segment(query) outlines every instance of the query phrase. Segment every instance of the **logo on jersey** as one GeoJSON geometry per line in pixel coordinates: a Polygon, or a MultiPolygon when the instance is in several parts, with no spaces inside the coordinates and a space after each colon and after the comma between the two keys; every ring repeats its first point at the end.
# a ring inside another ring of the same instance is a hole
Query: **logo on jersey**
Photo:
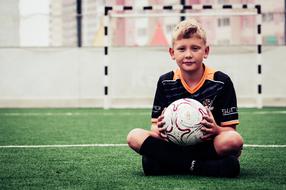
{"type": "Polygon", "coordinates": [[[204,106],[209,107],[207,108],[211,111],[215,108],[211,105],[213,104],[213,100],[209,99],[205,99],[202,103],[204,106]]]}
{"type": "Polygon", "coordinates": [[[237,107],[233,107],[224,109],[221,110],[223,115],[224,116],[231,115],[239,113],[238,112],[238,111],[237,107]]]}
{"type": "Polygon", "coordinates": [[[153,113],[157,114],[162,112],[162,108],[163,107],[154,105],[153,108],[153,113]]]}

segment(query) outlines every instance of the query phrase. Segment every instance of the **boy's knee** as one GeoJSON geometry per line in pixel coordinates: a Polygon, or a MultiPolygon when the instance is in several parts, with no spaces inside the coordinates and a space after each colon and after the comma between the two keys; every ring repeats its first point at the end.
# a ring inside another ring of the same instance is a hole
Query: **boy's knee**
{"type": "Polygon", "coordinates": [[[134,128],[136,129],[133,129],[128,133],[127,138],[127,142],[129,146],[133,144],[134,140],[135,142],[137,138],[136,137],[138,136],[140,129],[134,128]]]}
{"type": "Polygon", "coordinates": [[[215,148],[218,154],[218,155],[222,156],[229,155],[233,155],[238,157],[240,156],[243,145],[243,139],[240,134],[235,131],[226,131],[228,132],[224,132],[217,136],[214,141],[215,148]]]}
{"type": "Polygon", "coordinates": [[[141,146],[145,140],[149,135],[147,131],[143,129],[137,128],[136,128],[132,130],[128,133],[127,138],[127,142],[130,148],[131,148],[137,152],[139,152],[139,151],[141,147],[141,146]]]}

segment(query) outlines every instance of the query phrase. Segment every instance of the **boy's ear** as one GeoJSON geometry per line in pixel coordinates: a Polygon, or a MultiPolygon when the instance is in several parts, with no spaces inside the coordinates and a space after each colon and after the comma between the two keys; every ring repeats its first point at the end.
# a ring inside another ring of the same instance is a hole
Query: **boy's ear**
{"type": "Polygon", "coordinates": [[[175,60],[174,53],[174,49],[173,48],[169,48],[169,53],[172,59],[175,60]]]}
{"type": "Polygon", "coordinates": [[[208,57],[210,49],[208,45],[205,49],[205,53],[204,58],[206,59],[208,57]]]}

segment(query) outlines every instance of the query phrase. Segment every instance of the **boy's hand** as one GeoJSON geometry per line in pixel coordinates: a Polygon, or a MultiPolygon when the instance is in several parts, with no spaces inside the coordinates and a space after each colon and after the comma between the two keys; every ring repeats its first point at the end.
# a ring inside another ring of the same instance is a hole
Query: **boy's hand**
{"type": "Polygon", "coordinates": [[[152,131],[153,131],[159,135],[162,139],[166,140],[167,136],[166,137],[165,131],[167,127],[163,125],[165,125],[164,116],[164,114],[165,108],[162,113],[158,118],[157,120],[157,124],[152,126],[152,131]]]}
{"type": "Polygon", "coordinates": [[[202,119],[201,124],[204,126],[201,129],[202,133],[203,131],[205,135],[202,137],[200,138],[205,141],[213,139],[215,136],[219,134],[220,126],[217,125],[213,116],[211,112],[208,108],[206,108],[208,113],[208,115],[207,116],[203,116],[203,121],[202,119]]]}
{"type": "Polygon", "coordinates": [[[164,110],[161,115],[158,117],[158,121],[157,125],[159,133],[162,138],[167,138],[167,135],[165,134],[166,126],[164,126],[165,124],[164,117],[163,112],[164,114],[164,110]]]}

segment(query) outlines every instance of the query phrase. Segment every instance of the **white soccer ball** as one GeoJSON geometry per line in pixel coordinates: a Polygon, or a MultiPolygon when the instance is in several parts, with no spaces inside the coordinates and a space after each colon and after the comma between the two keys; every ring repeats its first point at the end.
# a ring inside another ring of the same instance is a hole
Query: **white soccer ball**
{"type": "Polygon", "coordinates": [[[164,119],[165,123],[163,127],[166,129],[164,133],[169,141],[171,141],[176,144],[185,146],[198,144],[198,143],[202,142],[201,137],[205,134],[200,130],[202,126],[200,123],[204,115],[208,115],[206,108],[202,104],[196,100],[187,98],[177,100],[172,103],[165,109],[164,114],[164,119]]]}

